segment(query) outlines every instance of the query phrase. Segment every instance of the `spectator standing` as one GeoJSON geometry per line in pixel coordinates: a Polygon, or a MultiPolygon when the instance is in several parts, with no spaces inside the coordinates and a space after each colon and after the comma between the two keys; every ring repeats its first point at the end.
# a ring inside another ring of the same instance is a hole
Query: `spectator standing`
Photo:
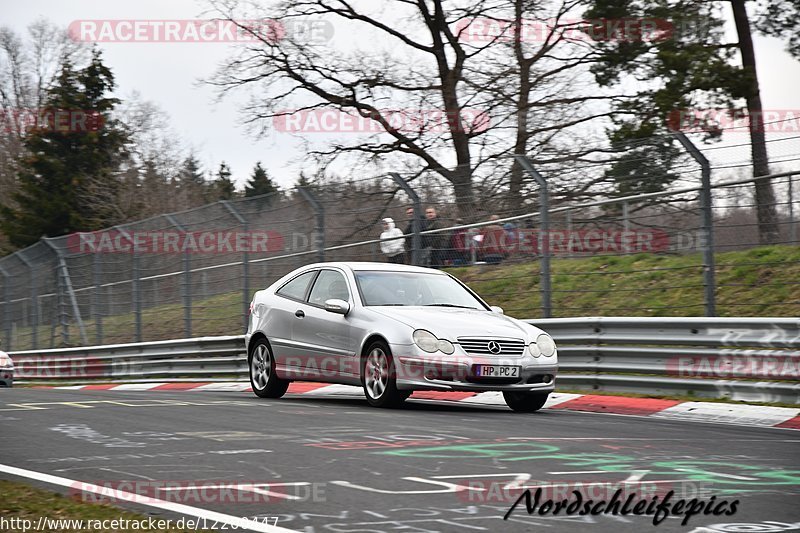
{"type": "MultiPolygon", "coordinates": [[[[443,255],[446,244],[447,235],[443,232],[433,234],[423,235],[422,247],[427,258],[427,265],[436,268],[443,266],[443,255]]],[[[426,209],[423,231],[441,229],[444,227],[438,216],[436,209],[433,206],[426,209]]]]}
{"type": "Polygon", "coordinates": [[[396,227],[392,218],[383,218],[383,230],[380,236],[381,241],[380,246],[382,252],[388,259],[390,263],[403,264],[405,256],[405,248],[404,244],[403,233],[400,229],[396,227]]]}
{"type": "MultiPolygon", "coordinates": [[[[506,231],[500,224],[495,223],[484,228],[481,233],[482,238],[480,242],[480,251],[483,261],[489,264],[497,264],[501,263],[505,255],[504,247],[506,239],[506,231]]],[[[492,215],[489,220],[494,222],[500,219],[498,215],[492,215]]]]}

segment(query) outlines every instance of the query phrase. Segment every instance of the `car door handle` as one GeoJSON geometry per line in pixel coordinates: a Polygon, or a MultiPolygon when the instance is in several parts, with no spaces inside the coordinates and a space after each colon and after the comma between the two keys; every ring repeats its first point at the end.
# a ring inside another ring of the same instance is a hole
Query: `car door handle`
{"type": "Polygon", "coordinates": [[[299,318],[303,318],[305,315],[304,311],[302,310],[298,310],[295,312],[295,316],[299,318]]]}

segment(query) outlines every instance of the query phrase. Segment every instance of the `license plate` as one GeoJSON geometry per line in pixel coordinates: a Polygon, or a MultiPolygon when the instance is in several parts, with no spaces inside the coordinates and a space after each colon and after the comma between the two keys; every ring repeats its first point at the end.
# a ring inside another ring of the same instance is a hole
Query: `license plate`
{"type": "Polygon", "coordinates": [[[475,365],[475,375],[478,377],[512,378],[517,378],[520,374],[520,366],[508,366],[486,365],[475,365]]]}

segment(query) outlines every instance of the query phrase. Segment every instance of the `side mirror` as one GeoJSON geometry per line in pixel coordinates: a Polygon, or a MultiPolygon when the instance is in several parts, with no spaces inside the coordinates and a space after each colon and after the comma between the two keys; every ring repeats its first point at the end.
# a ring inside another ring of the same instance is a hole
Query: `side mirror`
{"type": "Polygon", "coordinates": [[[350,308],[349,303],[343,300],[339,299],[329,299],[325,301],[324,306],[325,310],[329,312],[338,314],[345,315],[349,312],[350,308]]]}
{"type": "Polygon", "coordinates": [[[491,311],[497,314],[504,314],[504,310],[501,307],[497,306],[490,306],[491,311]]]}

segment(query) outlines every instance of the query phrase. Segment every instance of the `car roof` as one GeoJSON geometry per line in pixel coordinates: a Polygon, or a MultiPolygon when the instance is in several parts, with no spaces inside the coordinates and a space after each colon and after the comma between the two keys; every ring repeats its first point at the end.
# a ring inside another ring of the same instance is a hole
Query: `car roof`
{"type": "Polygon", "coordinates": [[[333,267],[346,268],[355,271],[377,271],[400,272],[415,273],[444,274],[441,271],[429,268],[398,264],[375,262],[327,262],[308,265],[304,268],[312,268],[333,267]]]}

